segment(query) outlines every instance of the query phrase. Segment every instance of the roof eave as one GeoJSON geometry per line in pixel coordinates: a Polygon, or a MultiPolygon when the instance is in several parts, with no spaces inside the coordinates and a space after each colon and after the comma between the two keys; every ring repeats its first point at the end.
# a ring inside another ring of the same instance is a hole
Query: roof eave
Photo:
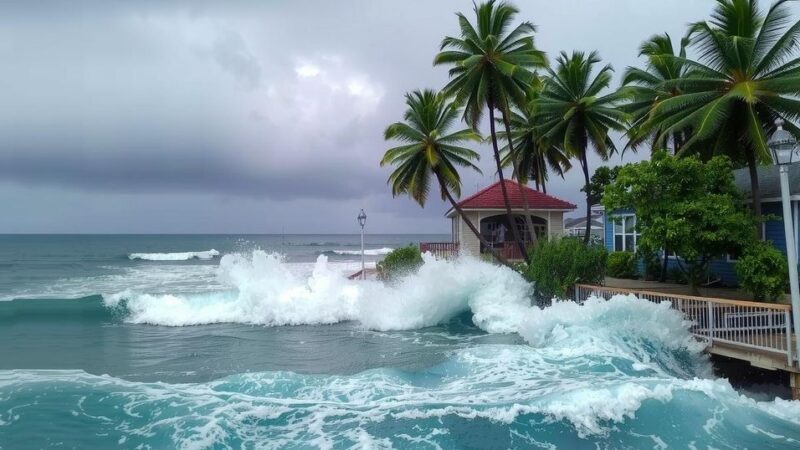
{"type": "MultiPolygon", "coordinates": [[[[577,206],[567,208],[527,208],[531,212],[569,212],[577,210],[577,206]]],[[[471,212],[474,211],[499,212],[505,212],[505,208],[501,207],[484,208],[466,207],[461,207],[462,210],[471,212]]],[[[445,217],[451,217],[455,215],[456,211],[452,206],[445,214],[445,217]]],[[[512,212],[524,212],[523,208],[512,208],[512,212]]]]}

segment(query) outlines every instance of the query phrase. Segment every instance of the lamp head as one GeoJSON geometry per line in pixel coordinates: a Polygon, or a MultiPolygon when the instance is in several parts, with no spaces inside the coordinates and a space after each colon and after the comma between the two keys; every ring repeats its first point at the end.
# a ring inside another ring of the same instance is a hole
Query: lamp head
{"type": "Polygon", "coordinates": [[[775,121],[777,128],[768,141],[768,146],[772,154],[773,162],[777,165],[786,165],[792,163],[797,152],[797,141],[794,136],[783,128],[784,120],[779,118],[775,121]]]}
{"type": "Polygon", "coordinates": [[[365,225],[367,217],[366,214],[362,208],[357,218],[358,220],[359,225],[363,228],[365,225]]]}

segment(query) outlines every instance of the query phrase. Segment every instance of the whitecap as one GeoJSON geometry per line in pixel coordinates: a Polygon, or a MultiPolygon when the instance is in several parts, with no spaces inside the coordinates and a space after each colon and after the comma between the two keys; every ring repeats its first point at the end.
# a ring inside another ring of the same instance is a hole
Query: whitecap
{"type": "Polygon", "coordinates": [[[208,260],[212,259],[220,255],[220,252],[214,249],[205,251],[187,252],[161,253],[132,253],[127,257],[131,260],[160,261],[184,261],[193,259],[208,260]]]}

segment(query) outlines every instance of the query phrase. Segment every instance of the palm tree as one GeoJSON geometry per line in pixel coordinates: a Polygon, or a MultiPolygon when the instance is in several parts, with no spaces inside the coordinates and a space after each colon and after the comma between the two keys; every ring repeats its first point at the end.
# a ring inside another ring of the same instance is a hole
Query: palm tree
{"type": "MultiPolygon", "coordinates": [[[[460,29],[460,37],[445,37],[442,42],[440,52],[434,59],[434,65],[448,64],[453,66],[449,72],[451,80],[443,90],[446,95],[455,97],[457,103],[464,105],[464,120],[477,131],[483,112],[488,109],[491,142],[493,146],[494,156],[509,223],[514,224],[503,174],[495,124],[495,110],[499,111],[506,127],[506,131],[510,134],[508,118],[512,104],[523,104],[528,87],[534,79],[534,73],[528,69],[546,66],[545,54],[535,48],[533,36],[536,30],[533,24],[525,21],[511,29],[514,18],[518,12],[517,8],[507,3],[490,0],[475,6],[476,27],[461,13],[457,13],[460,29]]],[[[511,226],[512,235],[527,262],[528,257],[516,227],[511,226]]]]}
{"type": "MultiPolygon", "coordinates": [[[[465,129],[450,133],[450,129],[459,119],[459,111],[453,103],[448,102],[444,96],[432,90],[416,91],[405,95],[408,108],[404,115],[404,122],[397,122],[389,125],[385,131],[385,140],[399,140],[405,144],[386,150],[380,166],[388,164],[397,166],[389,177],[388,182],[392,187],[393,196],[407,194],[423,207],[426,202],[430,188],[432,175],[438,181],[442,198],[447,200],[487,250],[492,248],[465,214],[453,197],[461,195],[461,180],[457,167],[472,169],[480,171],[473,161],[479,159],[477,152],[460,146],[465,141],[481,141],[481,137],[471,129],[465,129]]],[[[491,250],[495,258],[506,266],[510,264],[498,254],[491,250]]]]}
{"type": "Polygon", "coordinates": [[[556,69],[548,69],[549,77],[545,80],[544,89],[538,104],[541,121],[540,129],[544,138],[558,143],[570,157],[577,159],[584,174],[587,209],[584,242],[588,244],[590,236],[591,213],[590,178],[587,157],[588,149],[590,145],[603,160],[607,160],[610,154],[616,152],[615,144],[609,136],[609,130],[625,131],[626,114],[617,107],[623,97],[618,91],[605,95],[600,94],[610,85],[612,69],[610,65],[605,66],[592,78],[593,68],[601,60],[595,51],[586,56],[583,52],[574,51],[570,57],[564,51],[558,56],[556,69]]]}
{"type": "Polygon", "coordinates": [[[749,169],[754,214],[761,216],[761,203],[757,166],[770,160],[767,141],[776,128],[774,122],[779,117],[786,120],[785,129],[800,137],[800,128],[789,120],[800,118],[800,59],[796,54],[800,41],[800,22],[792,19],[786,0],[777,0],[765,14],[759,9],[757,0],[718,0],[710,21],[699,22],[690,26],[689,39],[699,53],[697,62],[680,56],[673,58],[686,65],[687,74],[679,80],[667,81],[661,86],[666,90],[678,85],[684,93],[664,101],[654,108],[649,122],[662,128],[666,134],[692,127],[693,132],[678,154],[698,152],[698,148],[707,148],[710,154],[725,154],[749,169]]]}
{"type": "MultiPolygon", "coordinates": [[[[622,106],[623,111],[628,112],[632,118],[628,133],[628,142],[623,150],[630,148],[634,150],[644,142],[650,142],[651,152],[667,149],[671,142],[673,154],[678,153],[691,132],[690,128],[666,133],[659,123],[649,122],[651,112],[660,102],[682,94],[679,85],[674,84],[668,88],[664,88],[664,82],[678,80],[686,75],[686,63],[674,57],[686,58],[686,48],[689,42],[688,38],[681,39],[679,52],[676,54],[671,37],[665,33],[650,38],[641,45],[639,56],[644,56],[648,62],[645,68],[628,67],[623,77],[623,90],[628,98],[628,102],[622,106]]],[[[663,249],[663,255],[661,271],[659,278],[662,283],[666,280],[669,257],[669,250],[666,244],[663,249]]]]}
{"type": "Polygon", "coordinates": [[[621,108],[632,116],[628,134],[628,142],[623,150],[630,148],[634,150],[644,142],[649,142],[652,151],[668,148],[671,140],[673,153],[677,153],[686,139],[687,130],[680,130],[670,133],[665,133],[658,123],[649,123],[650,113],[661,101],[680,95],[681,91],[678,85],[672,85],[668,90],[663,87],[666,81],[681,79],[686,73],[686,65],[674,56],[685,58],[688,39],[682,39],[679,52],[676,56],[671,37],[667,33],[651,37],[641,45],[639,56],[644,56],[648,62],[645,68],[628,67],[623,77],[624,91],[630,100],[621,108]]]}
{"type": "Polygon", "coordinates": [[[561,149],[542,137],[538,125],[539,118],[537,114],[538,106],[537,102],[541,92],[541,84],[537,83],[529,93],[529,99],[524,107],[512,109],[509,116],[511,134],[500,132],[501,136],[513,142],[513,146],[505,145],[501,150],[501,164],[505,167],[512,166],[515,171],[511,174],[521,184],[526,184],[532,180],[538,190],[547,193],[546,184],[549,178],[549,172],[552,171],[563,178],[564,173],[572,167],[569,158],[561,149]]]}

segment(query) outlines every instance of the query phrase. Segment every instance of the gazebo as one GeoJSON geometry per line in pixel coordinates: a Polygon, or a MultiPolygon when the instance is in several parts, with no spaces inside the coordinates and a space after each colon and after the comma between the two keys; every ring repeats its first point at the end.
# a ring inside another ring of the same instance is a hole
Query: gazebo
{"type": "MultiPolygon", "coordinates": [[[[505,180],[505,185],[511,207],[513,224],[526,244],[533,241],[533,236],[539,238],[564,235],[564,214],[576,210],[576,205],[509,180],[505,180]],[[525,218],[526,202],[533,229],[529,229],[528,222],[525,218]]],[[[458,204],[489,244],[509,259],[521,259],[518,248],[513,240],[512,225],[507,218],[501,183],[497,182],[461,200],[458,204]]],[[[421,243],[421,250],[444,256],[454,253],[461,253],[476,256],[488,250],[472,232],[453,207],[445,214],[451,221],[452,243],[421,243]]]]}

